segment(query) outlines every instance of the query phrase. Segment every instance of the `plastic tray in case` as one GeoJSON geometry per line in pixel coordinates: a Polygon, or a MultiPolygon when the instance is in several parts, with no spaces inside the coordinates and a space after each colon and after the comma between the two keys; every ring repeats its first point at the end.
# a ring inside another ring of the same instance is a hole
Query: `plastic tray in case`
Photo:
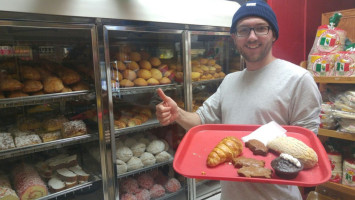
{"type": "MultiPolygon", "coordinates": [[[[328,181],[331,175],[331,170],[330,163],[325,150],[321,142],[313,132],[305,128],[294,126],[281,126],[287,130],[286,135],[301,140],[307,145],[314,149],[318,156],[318,163],[314,168],[302,170],[295,179],[288,180],[279,178],[273,171],[272,178],[254,178],[242,177],[237,174],[237,169],[230,163],[224,163],[212,168],[206,165],[207,156],[216,145],[226,136],[234,136],[240,139],[257,129],[261,125],[226,125],[220,124],[208,125],[200,125],[190,129],[181,142],[176,152],[173,164],[174,169],[179,173],[190,178],[221,180],[234,181],[241,181],[281,184],[295,185],[307,187],[314,186],[328,181]]],[[[265,167],[271,169],[272,169],[270,162],[278,156],[270,152],[265,156],[255,155],[243,144],[243,149],[242,156],[249,157],[265,161],[265,167]]]]}

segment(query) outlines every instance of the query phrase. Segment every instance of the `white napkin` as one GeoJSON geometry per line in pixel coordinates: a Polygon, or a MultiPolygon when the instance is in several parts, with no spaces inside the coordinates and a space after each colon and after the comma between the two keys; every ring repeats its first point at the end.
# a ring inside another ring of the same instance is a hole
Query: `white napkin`
{"type": "Polygon", "coordinates": [[[255,139],[261,142],[266,146],[272,140],[278,137],[285,137],[287,131],[277,123],[274,121],[272,121],[267,124],[263,125],[248,135],[243,137],[242,138],[243,142],[246,142],[252,139],[255,139]]]}

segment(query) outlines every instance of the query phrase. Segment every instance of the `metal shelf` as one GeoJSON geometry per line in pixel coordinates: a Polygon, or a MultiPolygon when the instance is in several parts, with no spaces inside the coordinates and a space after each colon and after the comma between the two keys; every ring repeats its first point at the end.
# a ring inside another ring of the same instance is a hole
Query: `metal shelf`
{"type": "Polygon", "coordinates": [[[94,99],[95,97],[95,93],[90,92],[86,90],[82,91],[71,92],[61,93],[50,94],[31,96],[15,98],[1,99],[0,100],[0,108],[16,107],[19,106],[34,105],[64,101],[70,101],[82,99],[94,99]]]}
{"type": "Polygon", "coordinates": [[[355,134],[346,133],[342,132],[340,132],[333,130],[323,129],[319,129],[318,134],[318,135],[330,137],[342,139],[353,141],[355,141],[355,134]]]}
{"type": "Polygon", "coordinates": [[[70,138],[66,138],[52,141],[39,144],[16,148],[5,150],[0,151],[0,159],[3,159],[17,156],[30,154],[43,151],[62,147],[86,142],[97,140],[99,138],[95,135],[91,134],[88,134],[84,135],[70,138]]]}
{"type": "Polygon", "coordinates": [[[192,86],[195,87],[200,85],[213,84],[217,84],[219,85],[223,80],[223,78],[219,78],[217,79],[213,79],[209,80],[199,81],[192,82],[192,86]]]}
{"type": "Polygon", "coordinates": [[[135,132],[143,131],[149,129],[156,128],[161,126],[158,120],[156,119],[151,119],[144,123],[143,124],[132,127],[128,127],[119,129],[115,129],[115,137],[117,137],[128,134],[135,132]]]}
{"type": "Polygon", "coordinates": [[[120,96],[125,95],[132,95],[150,93],[155,93],[158,88],[160,88],[165,91],[168,90],[175,90],[179,88],[182,88],[182,86],[177,84],[169,84],[165,85],[149,86],[134,87],[120,88],[117,89],[113,88],[112,89],[112,93],[113,97],[121,98],[120,97],[120,96]]]}
{"type": "Polygon", "coordinates": [[[94,175],[90,174],[92,176],[94,176],[92,180],[88,182],[76,185],[76,186],[70,188],[57,192],[56,192],[40,198],[37,200],[44,200],[55,199],[61,197],[65,197],[72,193],[74,193],[74,194],[78,192],[89,191],[95,189],[95,187],[96,183],[101,181],[101,179],[94,175]]]}
{"type": "Polygon", "coordinates": [[[165,162],[157,163],[153,165],[139,169],[127,172],[123,174],[118,175],[117,178],[121,179],[122,178],[126,177],[143,172],[153,169],[166,165],[172,164],[173,162],[173,158],[171,158],[171,159],[165,162]]]}

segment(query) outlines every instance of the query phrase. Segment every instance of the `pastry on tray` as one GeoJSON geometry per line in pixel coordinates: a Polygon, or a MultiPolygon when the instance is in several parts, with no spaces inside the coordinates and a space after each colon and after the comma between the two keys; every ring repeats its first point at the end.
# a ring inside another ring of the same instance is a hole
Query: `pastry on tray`
{"type": "Polygon", "coordinates": [[[223,138],[214,148],[209,154],[207,158],[207,166],[210,167],[214,167],[225,162],[229,162],[240,155],[242,153],[243,149],[243,145],[241,141],[237,138],[232,136],[228,136],[228,137],[223,138]]]}
{"type": "Polygon", "coordinates": [[[282,153],[280,156],[271,161],[271,166],[274,170],[277,176],[284,179],[292,179],[296,178],[299,173],[303,168],[303,164],[297,159],[293,157],[290,155],[282,153]]]}

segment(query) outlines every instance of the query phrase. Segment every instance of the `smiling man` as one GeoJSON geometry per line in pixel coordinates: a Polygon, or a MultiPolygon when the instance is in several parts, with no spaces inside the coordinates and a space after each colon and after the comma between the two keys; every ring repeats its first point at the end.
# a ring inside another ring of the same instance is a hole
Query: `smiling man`
{"type": "MultiPolygon", "coordinates": [[[[256,0],[249,1],[238,9],[233,18],[230,32],[238,51],[245,59],[246,67],[243,71],[231,73],[227,75],[215,93],[207,99],[195,113],[187,112],[178,107],[176,103],[171,98],[166,96],[160,88],[158,92],[163,101],[156,106],[156,115],[162,125],[167,125],[175,121],[187,130],[194,126],[201,124],[257,124],[262,125],[272,121],[282,125],[292,125],[307,128],[316,133],[320,122],[319,118],[321,102],[321,96],[311,74],[306,70],[287,61],[274,57],[272,53],[272,46],[278,37],[279,29],[275,14],[266,2],[256,0]]],[[[226,200],[250,199],[255,200],[267,199],[288,200],[298,200],[302,198],[297,186],[268,184],[247,182],[241,182],[221,181],[221,199],[226,200]]]]}

